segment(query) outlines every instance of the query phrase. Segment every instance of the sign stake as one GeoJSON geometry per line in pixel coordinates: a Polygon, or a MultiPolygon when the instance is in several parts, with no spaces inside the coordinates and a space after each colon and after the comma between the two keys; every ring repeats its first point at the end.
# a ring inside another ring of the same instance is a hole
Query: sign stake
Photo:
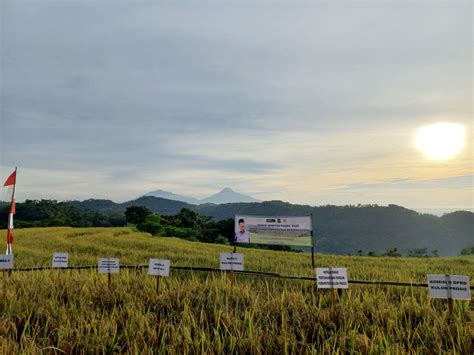
{"type": "Polygon", "coordinates": [[[448,308],[449,316],[451,319],[453,316],[453,300],[452,298],[448,298],[447,300],[447,304],[448,308]]]}
{"type": "Polygon", "coordinates": [[[335,315],[336,313],[336,301],[337,303],[336,294],[336,289],[332,288],[331,287],[331,292],[332,308],[332,314],[335,315]]]}
{"type": "MultiPolygon", "coordinates": [[[[233,286],[235,279],[233,263],[231,263],[231,268],[229,272],[228,273],[229,278],[231,283],[231,294],[232,292],[233,286]]],[[[235,244],[234,247],[232,254],[236,253],[237,247],[235,244]]]]}
{"type": "Polygon", "coordinates": [[[156,291],[158,294],[160,282],[160,277],[159,274],[156,278],[156,291]]]}

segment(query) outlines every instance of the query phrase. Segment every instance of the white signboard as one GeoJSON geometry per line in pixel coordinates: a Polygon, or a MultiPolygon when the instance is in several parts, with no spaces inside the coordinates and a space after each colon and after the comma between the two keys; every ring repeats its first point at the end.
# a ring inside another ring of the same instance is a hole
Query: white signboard
{"type": "Polygon", "coordinates": [[[149,259],[149,266],[148,275],[161,276],[169,276],[170,268],[170,260],[162,259],[149,259]]]}
{"type": "Polygon", "coordinates": [[[428,283],[429,293],[431,298],[448,298],[462,300],[470,300],[471,298],[469,279],[469,276],[453,275],[444,275],[428,274],[428,283]]]}
{"type": "Polygon", "coordinates": [[[333,288],[348,289],[349,286],[347,274],[347,268],[316,268],[317,288],[333,288]]]}
{"type": "Polygon", "coordinates": [[[52,263],[52,268],[67,268],[68,266],[68,253],[55,253],[53,254],[52,263]]]}
{"type": "Polygon", "coordinates": [[[244,258],[243,254],[239,253],[220,253],[220,270],[228,270],[243,271],[244,269],[244,258]]]}
{"type": "Polygon", "coordinates": [[[312,240],[311,236],[312,230],[312,221],[310,216],[296,217],[280,217],[282,216],[268,217],[253,216],[235,215],[235,243],[242,243],[263,244],[272,245],[303,246],[312,247],[312,240]]]}
{"type": "Polygon", "coordinates": [[[13,262],[14,258],[13,254],[6,255],[2,254],[0,256],[0,270],[11,269],[13,269],[13,262]]]}
{"type": "Polygon", "coordinates": [[[98,272],[101,273],[119,273],[120,269],[120,265],[119,260],[118,258],[99,258],[98,261],[98,272]]]}

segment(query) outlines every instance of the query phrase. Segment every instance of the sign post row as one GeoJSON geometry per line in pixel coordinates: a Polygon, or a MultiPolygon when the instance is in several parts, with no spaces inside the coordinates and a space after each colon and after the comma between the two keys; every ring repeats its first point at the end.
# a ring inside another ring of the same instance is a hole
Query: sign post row
{"type": "Polygon", "coordinates": [[[68,253],[54,253],[52,259],[52,268],[67,268],[68,266],[68,253]]]}
{"type": "Polygon", "coordinates": [[[161,276],[165,276],[167,277],[169,276],[170,268],[170,260],[164,259],[149,259],[149,269],[148,274],[154,276],[156,276],[156,291],[158,292],[159,288],[160,278],[161,276]]]}
{"type": "Polygon", "coordinates": [[[120,263],[118,258],[99,258],[98,261],[98,272],[100,273],[104,273],[108,274],[108,283],[109,289],[111,286],[111,274],[116,274],[120,272],[120,263]]]}
{"type": "Polygon", "coordinates": [[[244,255],[241,253],[220,253],[220,270],[227,271],[229,272],[229,276],[231,280],[231,283],[233,283],[234,274],[233,271],[244,271],[244,255]]]}
{"type": "Polygon", "coordinates": [[[452,316],[453,312],[453,299],[462,300],[470,301],[471,297],[469,278],[468,276],[460,275],[446,275],[430,274],[427,275],[429,292],[430,298],[442,298],[447,299],[447,303],[449,315],[452,316]]]}
{"type": "Polygon", "coordinates": [[[348,289],[349,286],[348,281],[347,272],[347,268],[316,268],[317,287],[323,289],[331,289],[332,313],[335,313],[336,297],[336,288],[338,292],[343,289],[348,289]]]}
{"type": "Polygon", "coordinates": [[[4,271],[2,272],[7,272],[7,275],[9,276],[11,275],[11,271],[13,268],[14,256],[13,254],[3,255],[5,254],[0,254],[0,270],[4,271]]]}

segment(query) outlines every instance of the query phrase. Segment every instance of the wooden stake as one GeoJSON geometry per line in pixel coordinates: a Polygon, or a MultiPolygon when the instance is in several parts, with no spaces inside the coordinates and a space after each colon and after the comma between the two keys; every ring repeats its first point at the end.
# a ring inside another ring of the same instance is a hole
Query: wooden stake
{"type": "Polygon", "coordinates": [[[111,275],[109,271],[108,276],[108,286],[110,290],[111,287],[111,275]]]}
{"type": "Polygon", "coordinates": [[[453,315],[453,300],[452,298],[448,298],[447,301],[449,315],[450,319],[453,315]]]}
{"type": "Polygon", "coordinates": [[[335,313],[336,303],[336,289],[332,288],[331,287],[331,291],[332,307],[332,313],[335,314],[336,312],[335,313]]]}
{"type": "Polygon", "coordinates": [[[157,274],[156,281],[156,291],[158,294],[160,281],[160,276],[158,275],[157,274]]]}
{"type": "MultiPolygon", "coordinates": [[[[235,281],[235,277],[233,267],[233,262],[231,259],[231,268],[229,272],[228,273],[229,278],[231,283],[231,291],[233,286],[233,285],[235,281]]],[[[236,245],[234,245],[234,248],[232,254],[235,253],[236,253],[236,245]]]]}

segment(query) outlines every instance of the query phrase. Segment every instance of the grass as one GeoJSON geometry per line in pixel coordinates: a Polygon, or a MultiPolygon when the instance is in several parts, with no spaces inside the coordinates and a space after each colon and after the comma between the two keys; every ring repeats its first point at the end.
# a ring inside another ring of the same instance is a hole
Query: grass
{"type": "MultiPolygon", "coordinates": [[[[13,272],[11,276],[3,275],[0,286],[0,352],[5,354],[21,352],[37,353],[88,352],[179,353],[353,353],[445,353],[468,354],[473,352],[474,324],[472,303],[455,301],[453,316],[449,315],[444,300],[430,300],[426,288],[351,285],[332,309],[330,291],[317,290],[313,282],[276,279],[237,275],[233,283],[228,275],[172,270],[170,278],[162,278],[158,293],[155,279],[144,272],[123,269],[119,275],[113,275],[110,289],[105,275],[98,275],[96,270],[59,270],[28,272],[13,272]]],[[[52,252],[69,252],[69,265],[97,265],[97,257],[119,257],[121,264],[147,264],[149,258],[169,258],[173,266],[197,266],[218,267],[219,253],[232,251],[231,247],[190,242],[173,238],[154,237],[125,228],[93,228],[77,229],[65,227],[15,230],[15,267],[50,266],[52,252]]],[[[472,281],[474,274],[474,257],[438,258],[385,258],[337,256],[316,254],[316,266],[348,267],[349,279],[426,282],[426,274],[433,273],[469,275],[472,281]]],[[[302,254],[238,248],[245,254],[245,270],[266,271],[299,276],[314,276],[310,256],[302,254]]]]}

